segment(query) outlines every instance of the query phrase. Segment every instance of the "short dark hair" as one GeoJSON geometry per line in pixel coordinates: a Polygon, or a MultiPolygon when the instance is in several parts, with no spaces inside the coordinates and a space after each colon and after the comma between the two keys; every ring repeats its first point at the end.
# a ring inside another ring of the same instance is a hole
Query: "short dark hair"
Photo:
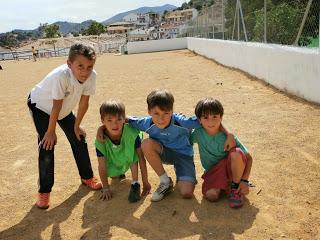
{"type": "Polygon", "coordinates": [[[68,58],[72,63],[78,55],[82,55],[83,56],[90,60],[95,60],[96,58],[96,54],[94,48],[88,45],[82,44],[83,43],[79,43],[72,45],[69,51],[69,55],[68,58]]]}
{"type": "Polygon", "coordinates": [[[215,99],[211,97],[207,97],[200,100],[197,104],[195,108],[195,114],[199,120],[202,116],[206,116],[210,114],[214,115],[218,114],[222,117],[224,113],[224,110],[222,105],[219,100],[215,99]]]}
{"type": "Polygon", "coordinates": [[[165,111],[169,111],[173,110],[174,98],[173,96],[168,90],[164,89],[155,89],[157,90],[153,90],[147,97],[147,100],[148,110],[150,110],[155,107],[159,107],[160,109],[165,111]]]}
{"type": "Polygon", "coordinates": [[[121,116],[125,118],[125,107],[123,103],[119,100],[111,99],[101,104],[100,109],[100,115],[102,120],[106,115],[108,115],[109,114],[115,116],[121,116]]]}

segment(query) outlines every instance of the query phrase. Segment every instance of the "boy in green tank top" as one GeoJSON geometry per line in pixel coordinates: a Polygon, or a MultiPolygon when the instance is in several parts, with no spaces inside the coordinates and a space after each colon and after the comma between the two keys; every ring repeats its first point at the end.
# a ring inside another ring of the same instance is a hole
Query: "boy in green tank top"
{"type": "Polygon", "coordinates": [[[108,181],[108,177],[116,177],[122,175],[130,168],[132,176],[132,182],[128,198],[129,202],[135,202],[140,200],[140,185],[138,181],[138,165],[140,165],[143,187],[142,195],[146,195],[150,192],[151,186],[148,180],[146,164],[141,148],[141,140],[139,130],[131,127],[125,123],[125,107],[122,102],[115,100],[109,100],[101,105],[100,110],[100,114],[102,123],[105,127],[104,136],[105,134],[104,142],[100,142],[96,138],[95,142],[96,150],[99,164],[98,168],[102,186],[100,199],[105,200],[110,200],[112,197],[112,193],[108,181]]]}

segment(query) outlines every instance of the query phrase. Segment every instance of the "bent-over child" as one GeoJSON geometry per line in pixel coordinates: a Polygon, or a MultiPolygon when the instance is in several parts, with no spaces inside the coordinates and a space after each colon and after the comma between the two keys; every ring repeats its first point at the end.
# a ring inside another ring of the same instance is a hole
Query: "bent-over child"
{"type": "Polygon", "coordinates": [[[108,181],[108,177],[117,177],[123,175],[130,168],[132,176],[132,180],[128,198],[129,202],[137,202],[140,198],[140,185],[138,181],[138,164],[140,167],[143,185],[143,190],[142,195],[147,195],[150,191],[151,187],[148,181],[146,162],[141,151],[141,139],[139,135],[140,131],[128,125],[125,121],[125,107],[122,102],[115,100],[109,100],[101,105],[100,112],[101,121],[104,127],[104,143],[100,142],[96,138],[95,143],[98,160],[99,166],[98,164],[99,173],[102,185],[102,193],[100,198],[103,200],[108,200],[112,198],[112,193],[108,181]]]}
{"type": "Polygon", "coordinates": [[[92,47],[81,44],[74,44],[70,49],[67,63],[60,66],[51,71],[45,78],[32,89],[28,98],[27,103],[35,125],[38,136],[38,147],[39,155],[38,159],[39,177],[39,182],[38,199],[36,203],[37,207],[44,209],[48,208],[50,195],[54,182],[54,147],[57,143],[56,128],[57,122],[65,134],[71,146],[82,183],[94,190],[101,189],[101,184],[93,175],[92,169],[85,137],[86,133],[80,126],[83,118],[88,108],[90,95],[95,94],[96,82],[96,73],[93,68],[95,63],[96,57],[95,51],[92,47]],[[76,117],[72,111],[78,103],[78,109],[76,117]]]}
{"type": "Polygon", "coordinates": [[[227,190],[231,183],[231,190],[229,200],[229,206],[233,208],[238,208],[242,206],[243,202],[243,196],[249,193],[249,177],[252,164],[252,158],[245,146],[240,141],[237,137],[235,137],[236,147],[231,149],[230,151],[225,151],[224,147],[224,143],[226,140],[226,134],[220,130],[224,111],[222,104],[217,100],[213,98],[204,98],[198,102],[195,108],[195,113],[201,124],[202,128],[195,129],[191,136],[191,141],[198,144],[201,163],[204,169],[202,191],[204,197],[210,201],[217,201],[222,190],[227,190]]]}

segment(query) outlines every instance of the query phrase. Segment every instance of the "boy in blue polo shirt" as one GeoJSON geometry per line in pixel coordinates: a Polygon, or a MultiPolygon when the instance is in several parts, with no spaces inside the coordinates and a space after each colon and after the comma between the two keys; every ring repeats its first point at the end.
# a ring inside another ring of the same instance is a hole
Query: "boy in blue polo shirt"
{"type": "MultiPolygon", "coordinates": [[[[163,163],[166,164],[174,165],[176,176],[177,186],[183,198],[192,198],[196,181],[195,166],[193,156],[194,155],[193,148],[189,141],[191,130],[196,128],[200,128],[201,126],[196,116],[192,117],[188,117],[173,112],[174,97],[168,90],[153,90],[147,97],[148,112],[150,116],[141,118],[130,117],[128,121],[130,125],[149,134],[149,138],[143,140],[141,147],[145,157],[160,179],[160,183],[157,189],[152,195],[151,201],[159,201],[163,199],[165,195],[171,192],[173,188],[173,184],[172,179],[168,176],[163,167],[163,163]]],[[[234,146],[234,139],[231,134],[226,141],[226,146],[234,146]]],[[[224,132],[226,130],[221,127],[224,132]]]]}

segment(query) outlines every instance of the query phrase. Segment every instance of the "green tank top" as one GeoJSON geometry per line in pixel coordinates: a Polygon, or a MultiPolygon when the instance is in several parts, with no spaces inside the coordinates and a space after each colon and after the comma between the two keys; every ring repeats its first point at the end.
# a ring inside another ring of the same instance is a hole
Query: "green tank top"
{"type": "Polygon", "coordinates": [[[108,177],[118,176],[125,173],[130,167],[134,163],[138,160],[138,156],[135,147],[135,143],[136,139],[139,134],[139,130],[131,127],[127,124],[124,124],[124,126],[121,138],[119,145],[115,145],[109,138],[109,137],[105,135],[106,139],[104,143],[99,142],[96,138],[95,145],[98,150],[104,155],[106,162],[106,173],[108,177]]]}

